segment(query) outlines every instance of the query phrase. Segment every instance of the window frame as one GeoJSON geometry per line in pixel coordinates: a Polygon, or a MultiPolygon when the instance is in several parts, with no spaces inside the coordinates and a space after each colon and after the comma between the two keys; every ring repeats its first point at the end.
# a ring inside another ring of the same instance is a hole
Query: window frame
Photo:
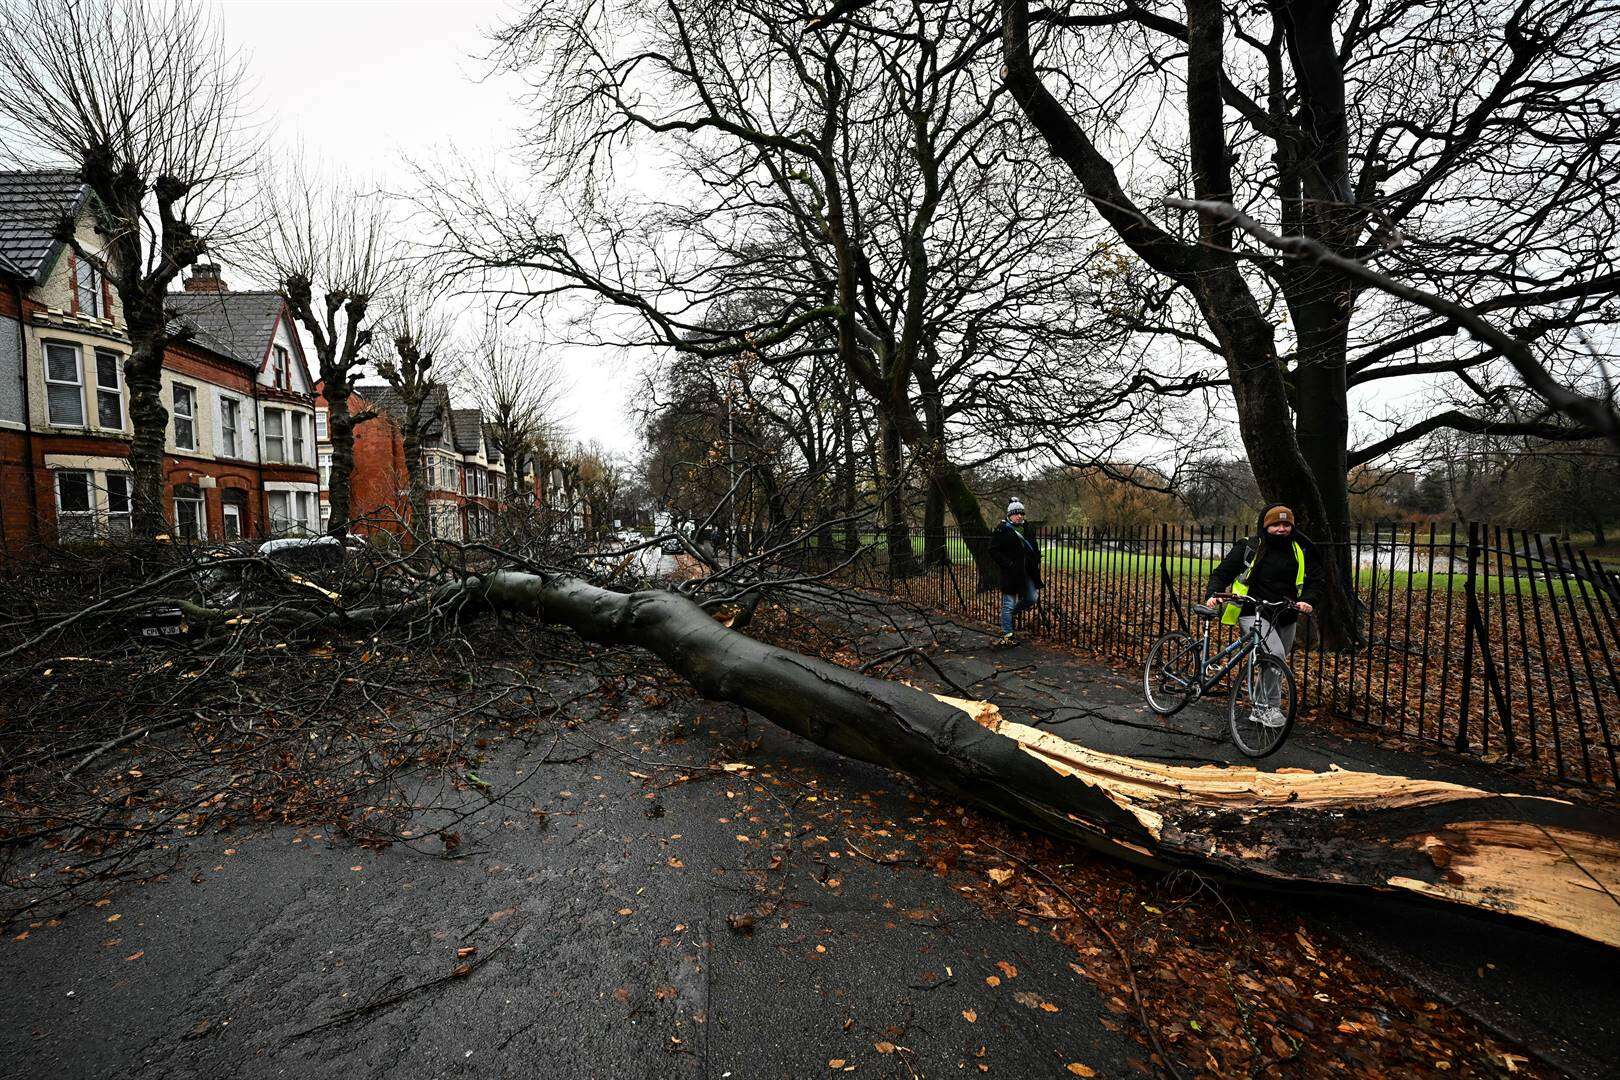
{"type": "Polygon", "coordinates": [[[289,463],[303,465],[307,463],[305,454],[306,444],[304,422],[305,414],[297,410],[287,410],[288,424],[288,442],[291,455],[289,463]]]}
{"type": "Polygon", "coordinates": [[[106,511],[104,516],[107,535],[133,535],[133,474],[129,472],[110,471],[105,474],[106,511]],[[120,495],[124,504],[124,509],[114,509],[113,504],[115,479],[122,490],[120,495]],[[116,531],[112,525],[115,520],[122,523],[116,531]]]}
{"type": "Polygon", "coordinates": [[[96,494],[95,471],[86,469],[54,469],[52,483],[56,514],[56,524],[58,539],[69,538],[90,539],[98,536],[96,520],[98,509],[96,494]],[[68,509],[64,507],[62,481],[67,477],[83,478],[85,505],[82,509],[68,509]],[[64,529],[64,524],[79,523],[76,528],[64,529]]]}
{"type": "Polygon", "coordinates": [[[104,305],[105,298],[102,286],[102,276],[92,262],[75,256],[74,262],[73,289],[74,312],[79,315],[99,319],[105,318],[104,305]],[[91,298],[90,307],[86,307],[84,297],[88,294],[91,298]],[[84,276],[87,272],[89,276],[87,286],[84,276]]]}
{"type": "Polygon", "coordinates": [[[171,491],[170,496],[175,534],[180,539],[200,542],[208,539],[208,526],[206,510],[206,499],[200,486],[195,484],[175,484],[171,491]],[[188,508],[188,513],[194,511],[195,535],[187,535],[182,516],[182,504],[188,508]]]}
{"type": "Polygon", "coordinates": [[[241,430],[242,402],[239,398],[222,392],[218,396],[218,402],[220,421],[221,445],[219,451],[221,456],[232,458],[244,458],[242,451],[243,442],[241,430]]]}
{"type": "Polygon", "coordinates": [[[291,351],[285,346],[278,344],[271,344],[272,384],[277,388],[291,390],[291,351]]]}
{"type": "Polygon", "coordinates": [[[176,381],[171,384],[171,414],[173,421],[172,431],[174,444],[177,449],[195,452],[200,448],[197,436],[197,406],[199,398],[196,386],[176,381]],[[185,422],[189,437],[189,444],[180,440],[182,418],[185,422]],[[180,406],[182,391],[186,397],[187,410],[182,413],[180,406]]]}
{"type": "Polygon", "coordinates": [[[221,490],[221,539],[226,541],[239,540],[246,536],[248,513],[248,501],[246,492],[239,488],[229,488],[221,490]],[[231,531],[231,524],[234,520],[235,526],[235,535],[231,531]]]}
{"type": "Polygon", "coordinates": [[[97,425],[104,429],[124,431],[127,419],[124,390],[123,355],[111,349],[95,348],[96,368],[97,425]],[[113,362],[113,384],[109,386],[102,382],[102,361],[109,359],[113,362]],[[110,398],[117,412],[116,422],[109,424],[104,414],[104,404],[110,398]]]}
{"type": "Polygon", "coordinates": [[[286,463],[287,441],[285,410],[277,408],[265,408],[264,413],[264,434],[265,458],[266,462],[286,463]],[[279,448],[272,454],[271,443],[273,438],[279,448]],[[276,431],[272,436],[272,420],[276,431]]]}
{"type": "Polygon", "coordinates": [[[88,411],[86,406],[85,377],[82,346],[76,343],[60,341],[46,341],[42,343],[45,362],[43,372],[46,390],[46,409],[48,425],[52,427],[81,428],[88,426],[88,411]],[[56,419],[51,393],[51,387],[72,387],[77,396],[78,418],[75,422],[56,419]],[[74,359],[74,382],[53,378],[51,362],[53,349],[70,351],[74,359]]]}
{"type": "Polygon", "coordinates": [[[314,424],[315,438],[316,442],[330,441],[329,414],[328,409],[316,409],[314,413],[314,424]]]}
{"type": "Polygon", "coordinates": [[[291,520],[292,503],[291,492],[278,490],[266,492],[266,506],[268,517],[268,528],[271,535],[277,536],[284,535],[291,520]],[[286,513],[278,513],[277,507],[278,501],[286,513]]]}

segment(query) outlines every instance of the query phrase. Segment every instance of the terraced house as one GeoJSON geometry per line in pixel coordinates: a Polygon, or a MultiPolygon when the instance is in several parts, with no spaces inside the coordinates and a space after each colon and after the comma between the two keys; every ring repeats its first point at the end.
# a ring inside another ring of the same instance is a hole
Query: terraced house
{"type": "MultiPolygon", "coordinates": [[[[453,409],[447,390],[438,387],[422,412],[418,439],[432,536],[456,541],[489,536],[508,495],[500,455],[489,438],[479,409],[453,409]]],[[[380,529],[399,532],[410,525],[409,476],[404,446],[405,404],[396,391],[386,384],[357,384],[349,406],[355,413],[374,411],[378,415],[355,428],[355,463],[351,481],[351,502],[355,532],[362,534],[380,529]]],[[[329,475],[331,452],[322,409],[318,415],[322,477],[329,475]]],[[[323,504],[322,520],[328,516],[323,504]]]]}
{"type": "MultiPolygon", "coordinates": [[[[9,552],[41,540],[107,538],[129,532],[131,522],[130,423],[123,367],[129,349],[115,289],[55,235],[63,219],[74,222],[76,242],[89,252],[101,249],[83,185],[72,172],[0,173],[0,536],[9,552]]],[[[298,340],[278,295],[262,292],[229,292],[214,265],[198,264],[169,304],[175,337],[165,355],[161,385],[170,417],[164,461],[166,511],[176,538],[217,540],[312,530],[319,527],[313,386],[298,340]]]]}

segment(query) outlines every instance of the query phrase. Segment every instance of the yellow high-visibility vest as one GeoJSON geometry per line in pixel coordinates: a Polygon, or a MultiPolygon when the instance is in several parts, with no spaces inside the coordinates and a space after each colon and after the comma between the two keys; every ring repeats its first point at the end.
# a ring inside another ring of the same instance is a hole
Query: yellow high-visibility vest
{"type": "MultiPolygon", "coordinates": [[[[1248,595],[1249,590],[1247,582],[1259,558],[1261,548],[1257,548],[1252,558],[1248,561],[1242,574],[1232,585],[1231,592],[1240,597],[1248,595]]],[[[1291,544],[1296,561],[1296,593],[1302,588],[1305,578],[1305,556],[1300,544],[1295,541],[1291,544]]],[[[1229,602],[1224,605],[1221,621],[1223,625],[1237,625],[1240,615],[1240,604],[1229,602]]]]}

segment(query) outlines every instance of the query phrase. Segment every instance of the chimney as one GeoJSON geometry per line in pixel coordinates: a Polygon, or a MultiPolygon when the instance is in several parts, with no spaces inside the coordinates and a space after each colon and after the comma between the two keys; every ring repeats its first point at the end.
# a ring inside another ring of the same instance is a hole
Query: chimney
{"type": "Polygon", "coordinates": [[[197,262],[192,268],[190,275],[185,279],[184,290],[188,293],[222,293],[227,291],[226,285],[220,276],[220,267],[217,263],[207,262],[197,262]]]}

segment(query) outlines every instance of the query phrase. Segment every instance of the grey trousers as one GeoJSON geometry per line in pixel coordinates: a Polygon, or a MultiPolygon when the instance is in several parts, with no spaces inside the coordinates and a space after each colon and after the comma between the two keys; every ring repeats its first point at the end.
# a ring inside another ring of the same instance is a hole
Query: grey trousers
{"type": "MultiPolygon", "coordinates": [[[[1262,645],[1265,650],[1285,663],[1293,645],[1298,624],[1297,620],[1282,627],[1275,626],[1268,620],[1262,619],[1262,645]]],[[[1263,678],[1258,691],[1260,705],[1279,705],[1281,695],[1280,676],[1269,674],[1263,678]]],[[[1239,618],[1240,630],[1247,633],[1257,617],[1246,615],[1239,618]]]]}

